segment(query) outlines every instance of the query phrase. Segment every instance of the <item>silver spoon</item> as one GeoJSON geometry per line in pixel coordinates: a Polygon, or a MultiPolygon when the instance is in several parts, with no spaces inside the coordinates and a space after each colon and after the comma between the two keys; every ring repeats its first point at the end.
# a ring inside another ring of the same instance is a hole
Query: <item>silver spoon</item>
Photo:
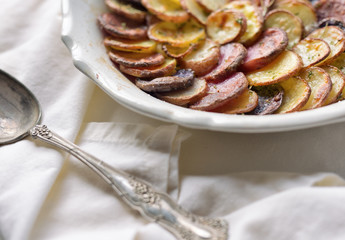
{"type": "Polygon", "coordinates": [[[228,236],[228,225],[225,220],[209,218],[197,216],[183,209],[166,194],[154,190],[151,185],[124,172],[116,169],[103,162],[87,153],[74,144],[64,139],[48,129],[45,125],[38,125],[41,118],[41,109],[37,99],[27,88],[13,77],[6,73],[0,70],[0,145],[16,142],[29,135],[35,139],[39,139],[68,152],[85,164],[104,179],[127,204],[133,209],[137,210],[147,219],[157,223],[172,233],[177,239],[190,240],[226,240],[228,236]]]}

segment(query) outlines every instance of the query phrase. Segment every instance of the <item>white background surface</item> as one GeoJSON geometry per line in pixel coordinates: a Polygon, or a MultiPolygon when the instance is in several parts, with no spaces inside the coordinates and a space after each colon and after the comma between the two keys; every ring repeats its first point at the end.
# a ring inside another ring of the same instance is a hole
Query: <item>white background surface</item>
{"type": "MultiPolygon", "coordinates": [[[[74,68],[70,54],[60,40],[61,22],[60,2],[52,0],[9,1],[1,0],[0,17],[0,67],[20,80],[36,94],[44,110],[43,122],[63,136],[77,143],[106,161],[151,181],[156,187],[171,194],[186,208],[197,214],[208,216],[218,216],[226,218],[230,224],[230,240],[283,240],[287,239],[314,240],[343,240],[345,236],[345,197],[344,180],[345,174],[344,157],[345,123],[300,131],[264,134],[237,134],[195,130],[178,127],[139,115],[122,107],[104,93],[90,80],[74,68]]],[[[27,139],[18,143],[0,147],[0,232],[5,240],[40,239],[136,239],[173,239],[170,234],[153,224],[149,224],[122,204],[109,187],[89,170],[67,155],[27,139]]]]}

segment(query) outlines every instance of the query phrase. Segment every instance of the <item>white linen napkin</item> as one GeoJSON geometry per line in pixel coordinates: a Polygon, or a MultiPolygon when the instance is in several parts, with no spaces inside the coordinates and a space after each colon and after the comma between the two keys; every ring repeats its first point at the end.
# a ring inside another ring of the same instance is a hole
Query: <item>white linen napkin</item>
{"type": "MultiPolygon", "coordinates": [[[[168,193],[185,208],[198,215],[226,218],[230,225],[229,239],[236,240],[330,240],[345,240],[345,181],[337,175],[330,173],[303,174],[279,172],[256,171],[237,173],[214,174],[209,166],[216,163],[220,169],[223,163],[215,158],[220,148],[213,148],[218,144],[200,139],[188,150],[184,149],[184,160],[189,161],[188,156],[198,156],[190,161],[199,174],[180,175],[181,165],[178,160],[181,145],[188,135],[186,131],[195,136],[213,135],[211,139],[230,139],[234,142],[239,138],[238,134],[225,134],[194,130],[183,130],[179,127],[141,116],[122,107],[109,98],[88,79],[74,68],[70,55],[60,39],[61,24],[60,1],[48,0],[25,0],[1,1],[0,16],[4,19],[0,24],[0,68],[10,73],[30,88],[40,101],[43,111],[43,122],[60,135],[76,143],[94,155],[114,166],[125,170],[150,182],[157,188],[168,193]],[[205,149],[195,154],[198,149],[205,149]]],[[[0,147],[0,239],[9,240],[70,240],[74,239],[169,240],[175,238],[156,224],[148,222],[121,202],[112,189],[90,170],[72,157],[49,147],[45,144],[26,139],[17,143],[0,147]]],[[[231,149],[223,149],[225,155],[241,169],[241,148],[233,157],[231,149]]],[[[279,143],[274,143],[270,153],[279,149],[279,143]]],[[[312,159],[306,159],[305,163],[313,164],[312,159]]],[[[241,141],[246,142],[246,136],[242,135],[241,141]]],[[[292,138],[287,135],[284,144],[292,138]]],[[[261,154],[258,145],[255,154],[261,154]]]]}

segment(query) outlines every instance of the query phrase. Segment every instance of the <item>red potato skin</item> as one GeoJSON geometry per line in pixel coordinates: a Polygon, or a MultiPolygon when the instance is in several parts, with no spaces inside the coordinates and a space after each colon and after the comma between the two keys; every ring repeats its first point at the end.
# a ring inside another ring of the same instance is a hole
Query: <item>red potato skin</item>
{"type": "Polygon", "coordinates": [[[208,85],[207,94],[195,103],[189,106],[192,109],[206,111],[211,111],[217,108],[222,106],[230,101],[236,97],[244,91],[248,86],[248,82],[245,76],[241,71],[234,73],[226,79],[221,82],[215,83],[210,82],[208,85]]]}
{"type": "Polygon", "coordinates": [[[247,55],[240,69],[245,72],[253,71],[262,68],[270,63],[287,47],[288,43],[288,38],[286,32],[278,28],[270,28],[264,31],[260,39],[253,45],[247,48],[247,55]]]}
{"type": "Polygon", "coordinates": [[[220,47],[220,57],[218,61],[218,65],[206,75],[202,77],[204,79],[209,82],[217,82],[221,81],[232,73],[236,71],[236,70],[243,62],[243,61],[247,54],[247,50],[246,49],[242,44],[238,43],[230,43],[220,47]]]}
{"type": "Polygon", "coordinates": [[[143,58],[139,58],[133,59],[135,58],[126,57],[130,55],[128,53],[127,56],[122,53],[113,51],[108,53],[109,56],[111,60],[119,64],[123,65],[127,67],[148,67],[157,66],[164,63],[165,59],[163,55],[159,53],[157,53],[150,55],[144,56],[143,58]]]}
{"type": "Polygon", "coordinates": [[[98,20],[99,24],[103,30],[112,36],[121,38],[134,40],[145,39],[147,38],[147,26],[145,25],[141,25],[141,23],[136,22],[132,20],[126,19],[121,16],[110,13],[104,13],[98,17],[98,20]]]}

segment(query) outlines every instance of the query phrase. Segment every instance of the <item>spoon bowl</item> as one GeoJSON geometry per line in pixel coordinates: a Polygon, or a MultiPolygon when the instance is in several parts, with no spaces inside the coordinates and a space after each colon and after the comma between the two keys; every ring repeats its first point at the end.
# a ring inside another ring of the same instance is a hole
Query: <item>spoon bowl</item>
{"type": "Polygon", "coordinates": [[[53,132],[44,125],[36,125],[40,122],[41,114],[41,109],[37,99],[26,87],[13,77],[3,71],[0,70],[0,145],[11,143],[30,135],[35,139],[39,139],[52,145],[68,152],[90,168],[107,182],[124,201],[133,209],[138,211],[147,219],[160,225],[172,233],[177,239],[210,240],[226,240],[228,235],[228,225],[226,221],[221,219],[207,218],[194,215],[184,210],[172,199],[166,194],[161,192],[155,191],[151,185],[142,180],[136,178],[123,171],[116,169],[87,153],[71,142],[61,137],[53,132]]]}
{"type": "Polygon", "coordinates": [[[14,142],[19,140],[25,137],[29,134],[29,130],[34,126],[39,123],[41,116],[41,109],[39,104],[37,100],[33,94],[22,84],[14,78],[8,74],[1,70],[0,71],[0,145],[14,142]]]}

